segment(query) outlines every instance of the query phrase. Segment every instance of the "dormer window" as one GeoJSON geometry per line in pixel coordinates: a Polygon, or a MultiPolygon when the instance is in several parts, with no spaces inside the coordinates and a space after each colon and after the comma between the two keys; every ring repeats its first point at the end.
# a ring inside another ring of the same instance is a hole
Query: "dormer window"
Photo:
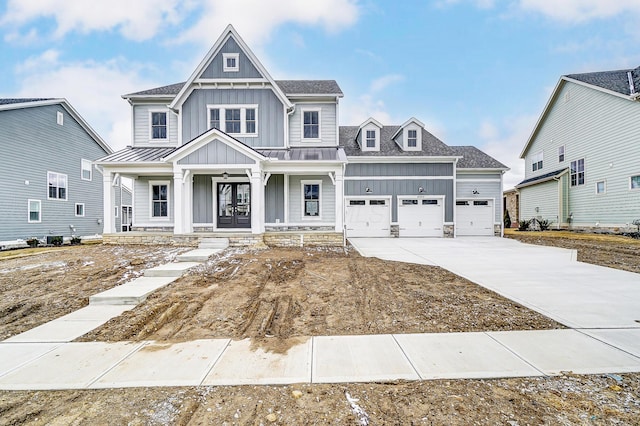
{"type": "Polygon", "coordinates": [[[239,53],[223,53],[223,72],[239,72],[239,53]]]}
{"type": "Polygon", "coordinates": [[[306,140],[313,139],[320,139],[320,110],[303,110],[302,113],[302,138],[306,140]]]}
{"type": "Polygon", "coordinates": [[[374,130],[366,130],[365,145],[368,148],[375,148],[376,146],[376,131],[374,130]]]}
{"type": "Polygon", "coordinates": [[[359,133],[357,137],[357,141],[362,151],[380,151],[380,132],[383,126],[373,118],[368,118],[360,127],[359,133]]]}
{"type": "Polygon", "coordinates": [[[417,146],[417,130],[408,130],[407,135],[407,147],[412,148],[416,148],[417,146]]]}
{"type": "Polygon", "coordinates": [[[402,149],[406,151],[422,151],[422,133],[420,128],[415,125],[410,125],[405,127],[402,134],[403,138],[402,149]]]}
{"type": "Polygon", "coordinates": [[[167,130],[168,126],[167,119],[167,112],[150,111],[150,140],[167,140],[167,130]]]}

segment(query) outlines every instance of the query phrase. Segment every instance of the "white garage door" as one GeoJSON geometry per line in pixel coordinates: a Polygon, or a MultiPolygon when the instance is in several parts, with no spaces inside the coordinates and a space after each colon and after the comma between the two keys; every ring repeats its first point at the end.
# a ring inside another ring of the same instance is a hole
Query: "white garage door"
{"type": "Polygon", "coordinates": [[[440,198],[404,197],[398,197],[398,213],[399,237],[443,237],[444,208],[444,200],[440,198]]]}
{"type": "Polygon", "coordinates": [[[456,236],[494,236],[493,224],[494,222],[493,200],[469,200],[465,201],[456,201],[456,236]]]}
{"type": "Polygon", "coordinates": [[[359,198],[346,198],[346,214],[345,220],[347,237],[390,237],[390,232],[391,206],[390,199],[386,198],[373,198],[369,199],[359,198]]]}

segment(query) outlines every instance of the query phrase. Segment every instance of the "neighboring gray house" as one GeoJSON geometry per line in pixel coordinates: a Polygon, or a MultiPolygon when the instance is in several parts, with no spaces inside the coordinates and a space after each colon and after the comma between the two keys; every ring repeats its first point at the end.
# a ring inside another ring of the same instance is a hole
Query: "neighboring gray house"
{"type": "Polygon", "coordinates": [[[322,232],[348,236],[419,236],[492,235],[501,233],[502,177],[506,167],[473,147],[449,147],[428,132],[420,121],[412,118],[400,126],[384,126],[372,118],[357,127],[339,127],[338,106],[343,93],[334,80],[275,81],[231,25],[215,43],[186,82],[160,87],[123,96],[132,107],[133,135],[131,146],[97,161],[104,173],[105,234],[115,232],[118,226],[114,205],[118,200],[112,189],[119,176],[133,179],[133,231],[170,232],[176,235],[198,233],[225,233],[262,235],[282,231],[322,232]]]}
{"type": "Polygon", "coordinates": [[[103,176],[94,168],[93,161],[113,151],[65,99],[0,99],[0,145],[4,153],[0,159],[0,174],[3,184],[0,190],[0,242],[35,237],[44,239],[48,236],[87,236],[101,233],[103,226],[103,176]]]}
{"type": "Polygon", "coordinates": [[[525,179],[516,186],[520,194],[520,219],[538,218],[553,221],[552,228],[603,228],[618,230],[631,228],[633,220],[640,219],[640,106],[640,68],[567,75],[561,77],[521,154],[526,164],[525,179]]]}

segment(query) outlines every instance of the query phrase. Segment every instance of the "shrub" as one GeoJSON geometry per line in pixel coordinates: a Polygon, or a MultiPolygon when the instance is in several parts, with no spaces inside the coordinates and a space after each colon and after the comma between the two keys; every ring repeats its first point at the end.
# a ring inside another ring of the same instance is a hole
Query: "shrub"
{"type": "Polygon", "coordinates": [[[640,219],[636,219],[634,220],[633,220],[632,224],[636,226],[637,226],[639,234],[640,232],[640,219]]]}
{"type": "Polygon", "coordinates": [[[520,220],[519,223],[518,230],[521,231],[527,231],[529,228],[530,222],[532,221],[528,220],[520,220]]]}
{"type": "Polygon", "coordinates": [[[81,238],[79,237],[73,236],[70,241],[71,245],[80,245],[81,243],[81,238]]]}
{"type": "Polygon", "coordinates": [[[61,236],[53,236],[49,238],[49,243],[57,247],[61,246],[63,242],[63,237],[61,236]]]}
{"type": "Polygon", "coordinates": [[[34,238],[27,239],[26,242],[29,246],[30,247],[34,248],[38,246],[39,242],[39,240],[38,239],[34,237],[34,238]]]}
{"type": "Polygon", "coordinates": [[[504,227],[505,228],[510,228],[512,223],[511,220],[510,215],[508,210],[505,210],[503,219],[504,227]]]}
{"type": "Polygon", "coordinates": [[[540,231],[544,231],[549,229],[549,228],[553,222],[549,220],[545,219],[539,220],[541,219],[536,219],[537,222],[540,229],[540,231]]]}

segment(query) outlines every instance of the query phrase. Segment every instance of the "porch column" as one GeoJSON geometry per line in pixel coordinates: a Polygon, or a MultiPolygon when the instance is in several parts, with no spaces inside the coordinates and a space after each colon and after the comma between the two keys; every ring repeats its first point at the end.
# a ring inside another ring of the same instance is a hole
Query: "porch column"
{"type": "Polygon", "coordinates": [[[264,219],[265,215],[264,192],[264,187],[262,183],[262,178],[260,170],[252,170],[250,179],[251,189],[251,230],[253,234],[257,234],[264,233],[264,219]]]}
{"type": "Polygon", "coordinates": [[[103,233],[115,233],[115,221],[113,209],[114,208],[113,204],[114,196],[113,188],[112,184],[113,174],[112,172],[103,171],[103,233]]]}
{"type": "Polygon", "coordinates": [[[335,173],[335,232],[344,232],[343,222],[344,216],[344,193],[343,176],[341,171],[335,173]]]}
{"type": "Polygon", "coordinates": [[[185,219],[184,217],[185,225],[185,233],[193,233],[193,174],[189,173],[186,180],[184,181],[185,191],[185,219]]]}
{"type": "Polygon", "coordinates": [[[173,184],[174,192],[174,216],[173,220],[174,224],[174,234],[180,234],[184,233],[183,196],[183,175],[181,171],[177,172],[174,172],[173,184]]]}

